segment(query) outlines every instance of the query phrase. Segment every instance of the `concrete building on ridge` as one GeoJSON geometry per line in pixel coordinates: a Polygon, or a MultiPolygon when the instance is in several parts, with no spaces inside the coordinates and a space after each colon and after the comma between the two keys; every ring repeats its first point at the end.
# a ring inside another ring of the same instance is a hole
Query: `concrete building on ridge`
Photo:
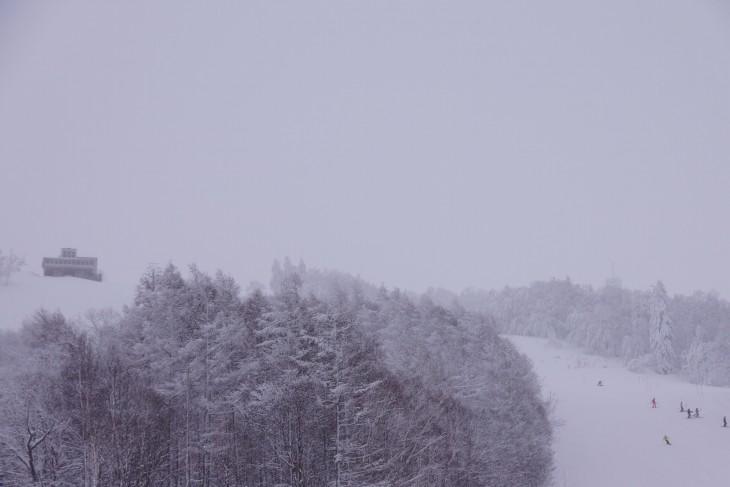
{"type": "Polygon", "coordinates": [[[102,281],[102,276],[97,267],[97,257],[81,257],[77,256],[77,249],[73,248],[62,248],[60,257],[44,257],[42,263],[44,276],[51,276],[56,277],[69,276],[98,281],[102,281]]]}

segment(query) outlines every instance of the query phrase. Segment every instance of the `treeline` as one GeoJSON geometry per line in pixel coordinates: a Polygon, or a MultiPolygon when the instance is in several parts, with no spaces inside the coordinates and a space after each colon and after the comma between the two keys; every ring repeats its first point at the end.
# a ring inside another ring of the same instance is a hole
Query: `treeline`
{"type": "Polygon", "coordinates": [[[546,486],[551,468],[549,405],[540,398],[539,386],[527,360],[497,335],[491,322],[461,309],[439,307],[426,297],[415,300],[396,290],[379,289],[344,274],[312,271],[286,263],[274,267],[270,296],[256,288],[242,298],[238,285],[222,272],[210,277],[192,266],[187,279],[173,266],[147,272],[140,281],[134,301],[119,317],[110,312],[92,312],[80,323],[69,323],[63,315],[41,310],[25,323],[20,333],[4,334],[0,343],[0,486],[291,486],[546,486]]]}
{"type": "Polygon", "coordinates": [[[501,333],[554,338],[570,342],[593,354],[622,358],[631,370],[654,369],[662,373],[676,373],[695,383],[714,385],[730,385],[730,303],[714,293],[697,292],[689,296],[677,295],[670,298],[660,281],[647,291],[634,291],[611,286],[598,289],[575,284],[568,279],[560,280],[534,282],[528,287],[505,288],[500,291],[484,291],[469,289],[457,295],[441,289],[431,289],[427,294],[436,302],[446,305],[456,302],[470,311],[492,317],[501,333]]]}

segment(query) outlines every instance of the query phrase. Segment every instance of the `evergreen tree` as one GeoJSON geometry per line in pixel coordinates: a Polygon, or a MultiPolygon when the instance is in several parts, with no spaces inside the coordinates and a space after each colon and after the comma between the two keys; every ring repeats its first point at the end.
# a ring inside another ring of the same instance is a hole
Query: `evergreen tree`
{"type": "Polygon", "coordinates": [[[673,371],[675,359],[675,353],[672,342],[673,338],[670,319],[667,307],[667,296],[665,288],[660,280],[652,289],[649,302],[650,310],[650,346],[654,361],[655,369],[659,374],[668,374],[673,371]]]}
{"type": "Polygon", "coordinates": [[[708,369],[708,347],[704,340],[705,334],[703,327],[698,325],[696,328],[695,334],[689,349],[683,354],[684,362],[684,366],[688,373],[691,382],[700,384],[706,381],[708,369]]]}

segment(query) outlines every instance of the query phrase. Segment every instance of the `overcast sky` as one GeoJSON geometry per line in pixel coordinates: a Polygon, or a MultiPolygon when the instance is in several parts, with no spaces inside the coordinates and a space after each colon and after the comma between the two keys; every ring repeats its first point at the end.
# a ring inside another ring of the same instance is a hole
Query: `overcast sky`
{"type": "Polygon", "coordinates": [[[197,264],[205,271],[223,269],[245,286],[253,279],[268,283],[272,260],[288,256],[309,266],[344,270],[374,282],[423,292],[428,286],[498,288],[559,276],[600,287],[614,263],[626,287],[645,289],[660,278],[671,294],[713,289],[730,298],[730,4],[722,0],[398,1],[56,1],[0,1],[0,249],[25,254],[29,270],[41,273],[41,257],[58,255],[61,247],[78,247],[80,255],[96,256],[109,281],[135,283],[149,263],[197,264]]]}

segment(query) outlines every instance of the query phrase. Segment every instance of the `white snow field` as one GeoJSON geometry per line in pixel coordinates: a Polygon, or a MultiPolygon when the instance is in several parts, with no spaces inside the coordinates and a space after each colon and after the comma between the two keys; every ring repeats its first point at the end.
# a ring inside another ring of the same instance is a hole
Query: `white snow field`
{"type": "Polygon", "coordinates": [[[31,316],[37,310],[42,307],[50,311],[60,311],[68,318],[75,318],[91,308],[113,308],[121,312],[123,304],[131,304],[134,293],[134,287],[110,282],[99,282],[71,277],[46,277],[30,272],[22,272],[13,275],[9,284],[0,283],[0,330],[18,330],[22,325],[23,321],[31,316]]]}
{"type": "Polygon", "coordinates": [[[730,416],[730,389],[689,384],[673,376],[661,376],[650,372],[633,373],[625,369],[619,361],[585,354],[571,346],[556,344],[545,339],[511,336],[510,340],[533,361],[537,375],[541,380],[544,394],[554,398],[556,419],[562,424],[556,427],[554,447],[556,460],[555,487],[631,487],[716,486],[730,485],[730,427],[722,427],[723,416],[730,416]],[[700,419],[687,419],[687,414],[679,411],[680,401],[692,408],[700,408],[700,419]],[[665,434],[670,437],[671,446],[666,445],[662,440],[665,434]],[[649,403],[655,397],[658,407],[654,410],[649,403]],[[596,386],[600,379],[604,387],[596,386]]]}

